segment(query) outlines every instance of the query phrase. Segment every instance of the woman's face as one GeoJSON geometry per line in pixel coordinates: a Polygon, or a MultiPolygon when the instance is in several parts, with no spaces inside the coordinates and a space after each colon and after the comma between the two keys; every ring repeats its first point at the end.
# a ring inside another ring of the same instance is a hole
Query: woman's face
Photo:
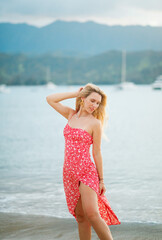
{"type": "Polygon", "coordinates": [[[85,98],[82,98],[84,102],[84,108],[90,113],[94,112],[99,106],[101,102],[102,98],[103,97],[99,94],[95,92],[92,92],[90,95],[85,98]]]}

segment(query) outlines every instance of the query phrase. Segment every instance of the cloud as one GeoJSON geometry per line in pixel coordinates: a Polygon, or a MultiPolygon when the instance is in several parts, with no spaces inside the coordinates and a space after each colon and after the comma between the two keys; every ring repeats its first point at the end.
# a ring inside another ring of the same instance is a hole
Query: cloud
{"type": "Polygon", "coordinates": [[[45,1],[39,0],[24,0],[20,1],[16,0],[6,0],[0,2],[0,12],[4,14],[5,13],[11,13],[28,14],[28,15],[32,14],[39,15],[49,15],[53,17],[57,17],[80,16],[86,16],[90,14],[99,15],[107,12],[107,10],[110,11],[113,7],[115,3],[115,2],[111,1],[99,0],[101,1],[91,0],[84,0],[80,1],[70,0],[63,1],[65,0],[49,0],[45,1]]]}
{"type": "Polygon", "coordinates": [[[53,21],[58,19],[67,20],[75,20],[80,21],[93,20],[97,22],[113,25],[113,24],[130,25],[130,24],[153,25],[162,26],[162,0],[135,0],[125,0],[121,1],[113,0],[72,0],[31,0],[0,0],[0,21],[2,22],[6,21],[13,22],[25,22],[36,25],[45,25],[53,21]]]}

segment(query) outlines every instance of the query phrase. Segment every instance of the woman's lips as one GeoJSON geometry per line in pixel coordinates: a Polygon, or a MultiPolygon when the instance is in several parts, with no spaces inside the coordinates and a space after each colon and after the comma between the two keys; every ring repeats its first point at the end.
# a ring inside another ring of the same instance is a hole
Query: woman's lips
{"type": "Polygon", "coordinates": [[[94,108],[90,108],[92,112],[94,109],[94,108]]]}

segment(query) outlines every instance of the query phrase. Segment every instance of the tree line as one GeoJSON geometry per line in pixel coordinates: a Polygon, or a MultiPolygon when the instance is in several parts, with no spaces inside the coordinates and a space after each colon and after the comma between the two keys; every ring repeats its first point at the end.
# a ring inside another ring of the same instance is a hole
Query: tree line
{"type": "MultiPolygon", "coordinates": [[[[23,54],[14,54],[0,53],[0,84],[15,85],[40,85],[52,82],[58,85],[87,84],[85,83],[91,82],[98,84],[115,84],[120,83],[121,79],[122,55],[122,51],[109,51],[95,56],[83,58],[79,57],[69,57],[57,56],[50,54],[45,54],[37,56],[31,56],[23,54]]],[[[136,84],[149,84],[153,82],[158,75],[162,75],[162,51],[139,51],[137,52],[127,52],[126,57],[126,80],[133,82],[136,84]]]]}

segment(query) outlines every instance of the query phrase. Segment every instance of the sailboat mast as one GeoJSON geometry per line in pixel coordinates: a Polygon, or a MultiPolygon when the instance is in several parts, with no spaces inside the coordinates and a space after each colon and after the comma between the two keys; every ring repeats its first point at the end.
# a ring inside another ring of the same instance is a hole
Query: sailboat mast
{"type": "Polygon", "coordinates": [[[48,65],[46,68],[46,81],[47,83],[50,82],[51,78],[51,74],[50,67],[48,65]]]}
{"type": "Polygon", "coordinates": [[[126,52],[124,49],[122,52],[122,68],[121,77],[121,81],[122,83],[126,82],[126,52]]]}

